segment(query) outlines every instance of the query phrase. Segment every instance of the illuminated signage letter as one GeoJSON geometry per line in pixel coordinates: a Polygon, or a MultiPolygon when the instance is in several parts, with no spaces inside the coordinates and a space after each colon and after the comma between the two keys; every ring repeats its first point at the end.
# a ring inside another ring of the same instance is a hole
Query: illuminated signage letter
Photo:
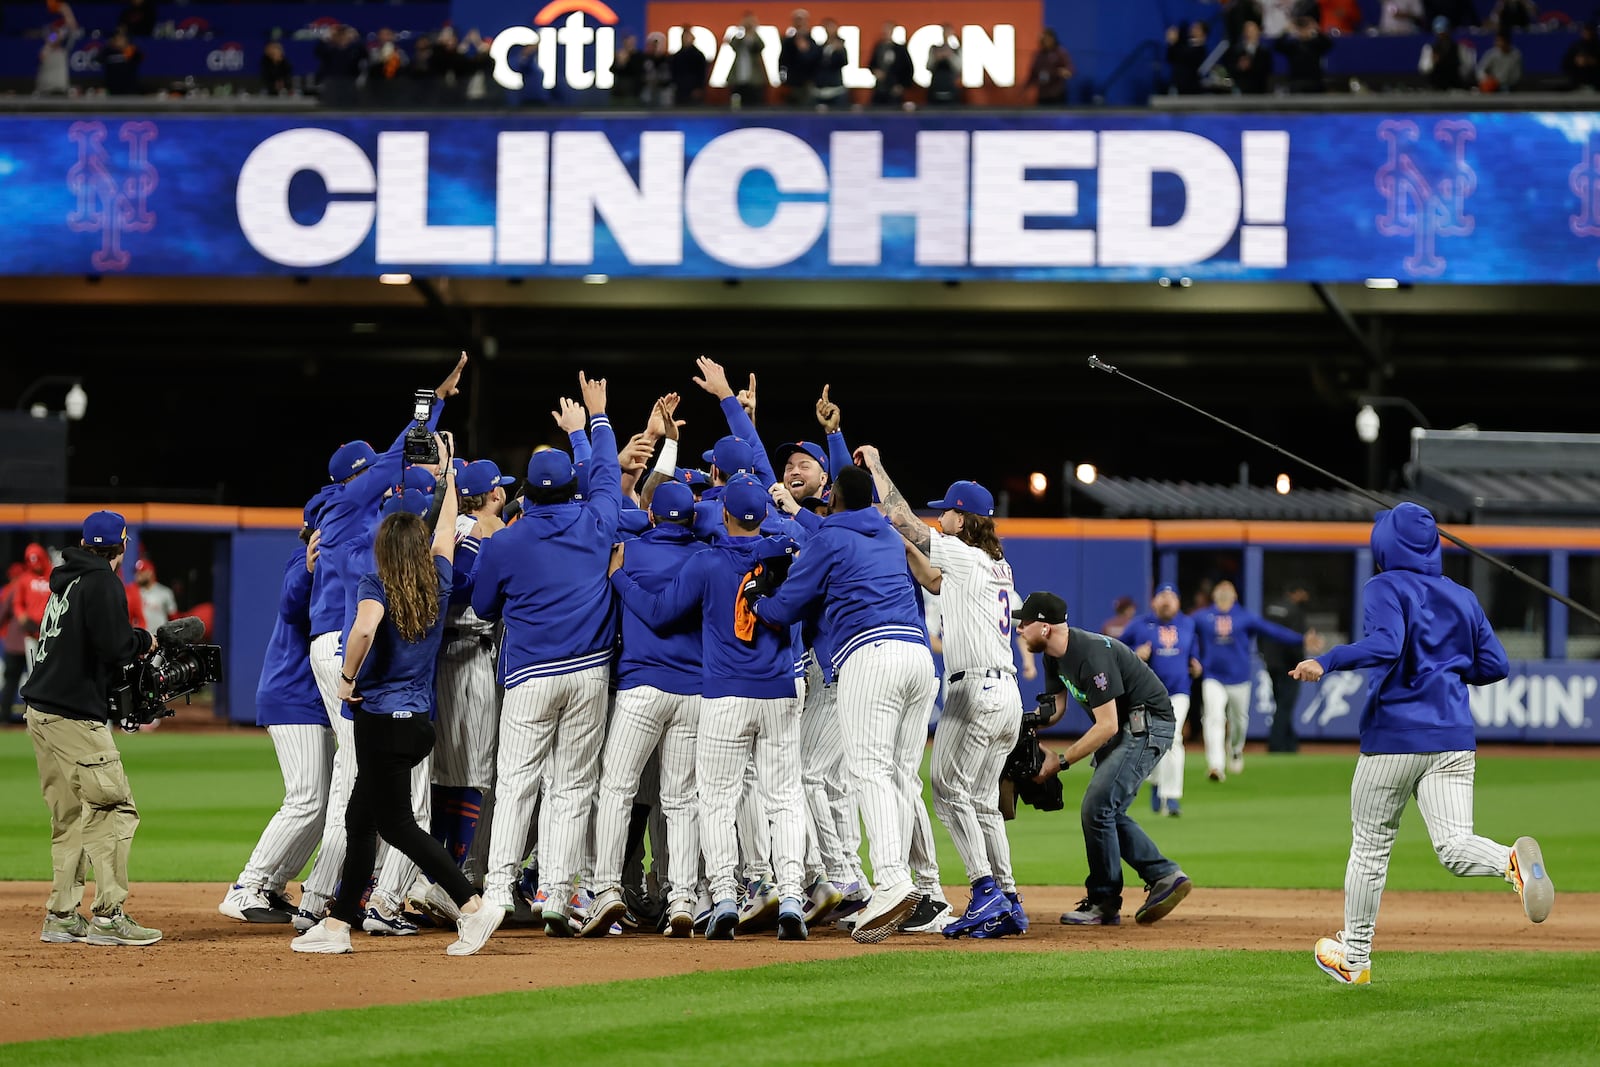
{"type": "Polygon", "coordinates": [[[883,138],[880,132],[836,132],[831,137],[832,188],[832,214],[829,230],[831,263],[842,265],[876,265],[881,262],[883,217],[913,215],[916,220],[914,261],[921,266],[962,266],[966,264],[967,208],[967,133],[923,130],[916,135],[916,177],[886,177],[883,172],[883,138]]]}
{"type": "Polygon", "coordinates": [[[1036,266],[1093,266],[1095,261],[1095,233],[1090,229],[1025,229],[1026,217],[1070,217],[1079,215],[1079,181],[1027,179],[1028,169],[1092,170],[1096,161],[1096,140],[1093,132],[1039,131],[977,131],[972,137],[972,265],[985,267],[1036,266]]]}
{"type": "Polygon", "coordinates": [[[340,134],[320,129],[291,129],[275,135],[258,144],[241,166],[236,188],[236,210],[241,230],[253,248],[267,259],[288,267],[316,267],[338,262],[356,250],[369,234],[376,209],[374,203],[329,201],[318,221],[303,225],[291,216],[288,200],[290,182],[300,171],[316,172],[330,194],[373,194],[377,188],[376,173],[362,148],[340,134]]]}
{"type": "Polygon", "coordinates": [[[1223,149],[1204,137],[1180,131],[1119,131],[1100,134],[1098,230],[1101,266],[1185,265],[1210,259],[1228,243],[1239,225],[1241,201],[1239,174],[1223,149]],[[1158,172],[1176,174],[1185,187],[1183,216],[1169,225],[1156,226],[1152,217],[1153,175],[1158,172]]]}
{"type": "Polygon", "coordinates": [[[637,186],[607,137],[601,132],[571,131],[554,134],[551,197],[551,264],[588,264],[594,261],[595,214],[603,219],[616,245],[630,263],[638,265],[675,265],[682,262],[684,134],[677,131],[645,132],[639,138],[637,186]]]}
{"type": "Polygon", "coordinates": [[[751,126],[716,137],[696,155],[685,181],[686,221],[693,239],[707,254],[730,266],[748,269],[772,268],[794,261],[814,246],[827,224],[828,212],[825,203],[778,203],[769,221],[758,227],[743,221],[738,197],[744,176],[757,169],[771,174],[779,194],[825,194],[828,190],[828,173],[821,159],[803,140],[787,132],[751,126]]]}

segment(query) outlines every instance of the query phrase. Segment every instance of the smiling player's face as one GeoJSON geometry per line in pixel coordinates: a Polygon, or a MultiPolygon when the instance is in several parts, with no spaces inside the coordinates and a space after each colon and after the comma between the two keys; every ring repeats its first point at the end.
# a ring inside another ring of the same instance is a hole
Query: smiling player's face
{"type": "Polygon", "coordinates": [[[797,451],[791,454],[786,460],[783,475],[784,483],[796,499],[802,499],[808,496],[819,496],[826,481],[826,475],[821,466],[813,457],[806,453],[797,451]]]}

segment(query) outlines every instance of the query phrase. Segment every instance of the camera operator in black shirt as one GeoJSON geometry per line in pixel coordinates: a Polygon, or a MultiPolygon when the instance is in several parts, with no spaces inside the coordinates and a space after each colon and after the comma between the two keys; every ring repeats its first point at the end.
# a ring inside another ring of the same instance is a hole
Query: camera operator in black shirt
{"type": "Polygon", "coordinates": [[[161,931],[138,926],[122,909],[128,893],[128,858],[138,816],[118,750],[108,728],[108,675],[156,648],[153,636],[130,625],[126,594],[116,573],[126,549],[126,522],[120,514],[99,510],[85,519],[80,547],[67,547],[50,578],[51,595],[43,616],[32,674],[21,690],[44,797],[51,814],[53,883],[40,940],[49,943],[85,942],[97,945],[150,945],[162,939],[161,931]],[[96,885],[91,922],[80,914],[86,869],[92,866],[96,885]]]}
{"type": "Polygon", "coordinates": [[[1047,692],[1054,695],[1058,712],[1065,712],[1068,691],[1091,714],[1094,724],[1059,757],[1062,771],[1093,754],[1094,773],[1082,800],[1081,817],[1088,861],[1087,896],[1060,920],[1067,925],[1119,925],[1125,860],[1144,879],[1149,895],[1135,915],[1139,923],[1153,923],[1171,912],[1188,894],[1192,885],[1177,864],[1165,857],[1127,811],[1142,784],[1173,742],[1175,721],[1169,695],[1151,668],[1123,643],[1098,633],[1066,626],[1067,606],[1058,595],[1035,591],[1012,616],[1026,650],[1044,653],[1047,692]]]}

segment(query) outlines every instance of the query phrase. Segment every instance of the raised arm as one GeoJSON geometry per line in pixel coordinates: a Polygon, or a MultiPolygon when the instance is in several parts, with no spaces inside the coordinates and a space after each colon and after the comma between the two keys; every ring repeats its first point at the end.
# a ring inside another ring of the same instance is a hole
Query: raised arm
{"type": "Polygon", "coordinates": [[[606,412],[607,394],[607,379],[590,379],[580,371],[579,382],[584,404],[589,413],[591,438],[593,447],[593,462],[588,484],[587,501],[608,536],[614,537],[620,517],[622,499],[620,469],[616,439],[606,412]]]}
{"type": "MultiPolygon", "coordinates": [[[[726,419],[730,434],[747,442],[754,453],[755,476],[765,485],[770,485],[776,480],[766,448],[761,441],[750,416],[729,383],[725,370],[721,365],[702,355],[696,361],[700,374],[692,380],[705,391],[717,399],[726,419]]],[[[750,392],[753,409],[754,378],[752,374],[750,392]]]]}
{"type": "Polygon", "coordinates": [[[834,475],[853,463],[853,456],[840,429],[841,413],[838,405],[832,402],[830,396],[831,386],[825,384],[816,406],[816,414],[817,420],[825,435],[830,473],[834,475]]]}
{"type": "Polygon", "coordinates": [[[872,446],[861,446],[856,450],[855,457],[872,475],[881,501],[880,508],[892,524],[908,542],[925,555],[929,552],[931,537],[931,528],[917,516],[889,477],[883,466],[878,450],[872,446]]]}
{"type": "Polygon", "coordinates": [[[908,563],[912,576],[922,588],[935,595],[941,593],[943,572],[939,567],[934,566],[929,558],[907,539],[903,537],[908,563]]]}
{"type": "Polygon", "coordinates": [[[1399,659],[1404,649],[1405,619],[1397,596],[1387,583],[1369,583],[1365,588],[1364,624],[1365,634],[1359,641],[1333,647],[1319,657],[1302,661],[1290,674],[1303,681],[1318,681],[1322,672],[1388,666],[1399,659]],[[1308,664],[1316,667],[1315,672],[1306,670],[1308,664]]]}
{"type": "Polygon", "coordinates": [[[440,444],[441,469],[439,473],[435,495],[437,515],[433,532],[432,555],[453,563],[456,549],[455,527],[459,507],[455,468],[451,460],[453,453],[453,442],[448,435],[435,435],[440,444]]]}

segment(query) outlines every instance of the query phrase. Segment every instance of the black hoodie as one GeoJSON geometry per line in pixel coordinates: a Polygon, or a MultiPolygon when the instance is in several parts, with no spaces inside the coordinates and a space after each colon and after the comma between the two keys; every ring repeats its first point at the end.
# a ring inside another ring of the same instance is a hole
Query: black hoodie
{"type": "Polygon", "coordinates": [[[108,720],[107,673],[131,662],[150,647],[150,634],[130,626],[125,588],[104,559],[82,548],[65,548],[61,564],[51,573],[51,595],[40,625],[39,640],[31,675],[20,692],[26,704],[40,712],[93,722],[108,720]]]}

